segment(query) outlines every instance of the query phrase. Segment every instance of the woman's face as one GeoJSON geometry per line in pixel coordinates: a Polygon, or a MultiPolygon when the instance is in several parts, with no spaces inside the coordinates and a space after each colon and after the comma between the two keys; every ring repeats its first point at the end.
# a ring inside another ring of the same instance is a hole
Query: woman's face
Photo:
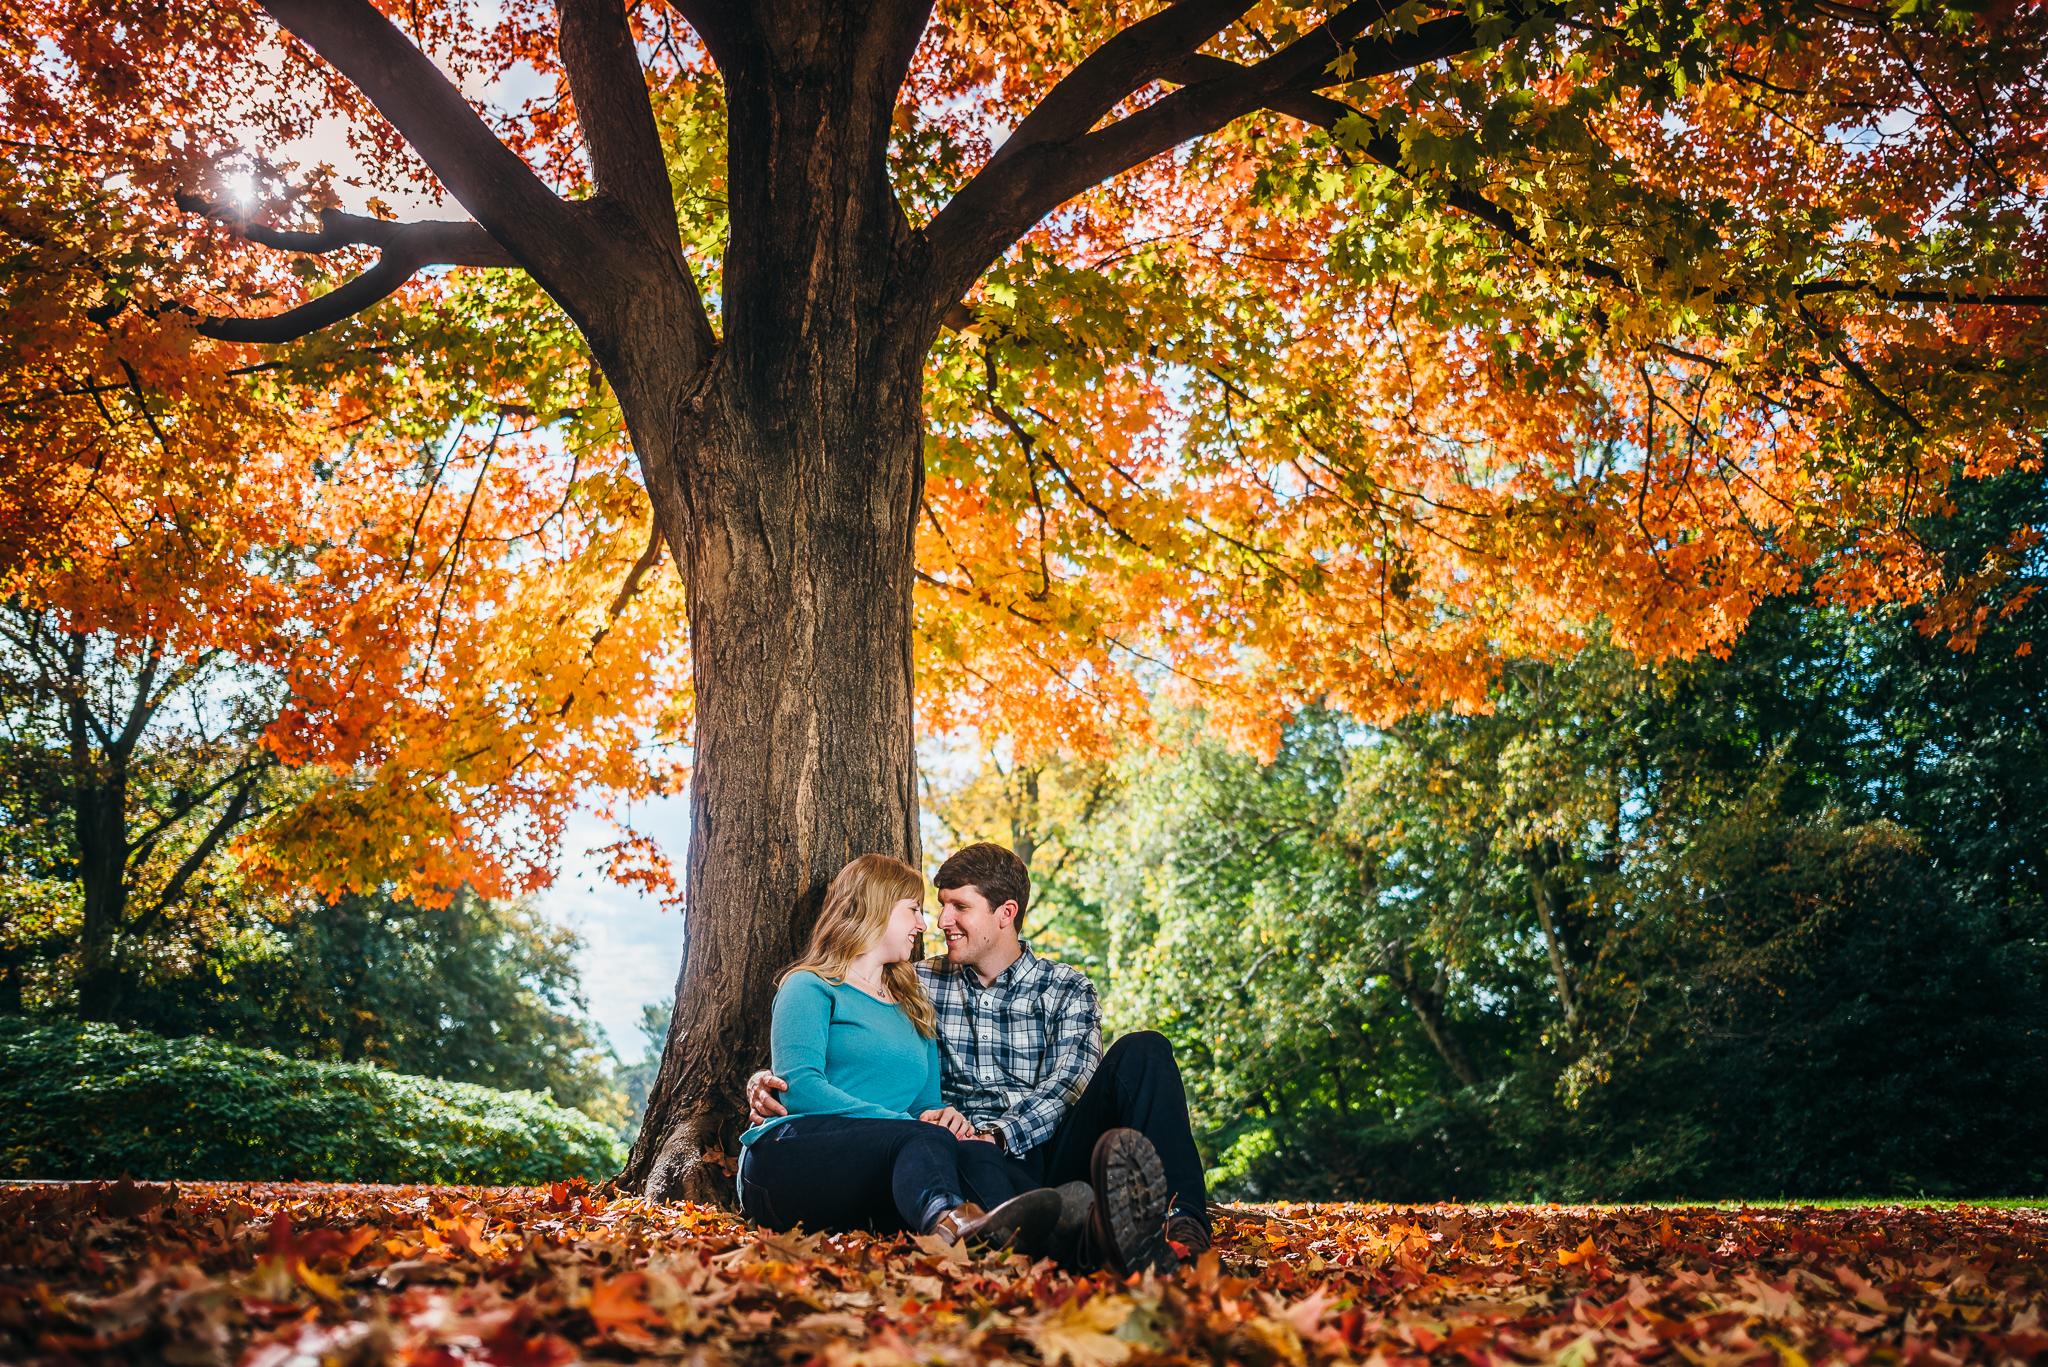
{"type": "Polygon", "coordinates": [[[904,898],[895,904],[883,933],[881,962],[885,964],[912,960],[919,956],[920,938],[927,928],[921,898],[904,898]]]}

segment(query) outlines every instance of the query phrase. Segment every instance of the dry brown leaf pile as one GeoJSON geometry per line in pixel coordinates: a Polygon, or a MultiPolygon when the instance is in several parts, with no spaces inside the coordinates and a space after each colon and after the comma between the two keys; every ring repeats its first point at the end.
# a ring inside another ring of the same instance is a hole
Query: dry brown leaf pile
{"type": "Polygon", "coordinates": [[[538,1190],[196,1183],[165,1188],[127,1184],[0,1188],[0,1361],[30,1367],[159,1362],[181,1367],[364,1367],[368,1365],[554,1367],[581,1360],[879,1367],[996,1362],[1101,1367],[1207,1363],[1220,1367],[1326,1367],[1341,1363],[1598,1364],[1897,1363],[2026,1362],[2047,1358],[2048,1212],[1934,1208],[1794,1209],[1304,1206],[1224,1209],[1216,1255],[1170,1279],[1075,1278],[1021,1258],[963,1257],[930,1240],[765,1235],[714,1209],[615,1199],[564,1183],[538,1190]]]}

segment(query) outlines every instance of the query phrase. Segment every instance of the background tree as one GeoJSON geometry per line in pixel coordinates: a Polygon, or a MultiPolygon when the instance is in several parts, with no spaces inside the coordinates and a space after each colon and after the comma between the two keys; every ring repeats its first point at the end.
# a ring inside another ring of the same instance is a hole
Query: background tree
{"type": "MultiPolygon", "coordinates": [[[[941,827],[946,845],[952,849],[986,839],[1002,843],[1024,860],[1036,883],[1059,876],[1069,852],[1066,833],[1089,824],[1114,781],[1105,763],[1050,752],[1020,763],[993,751],[980,757],[979,768],[961,782],[952,774],[925,783],[924,805],[941,827]]],[[[951,764],[966,757],[956,753],[944,757],[951,764]]]]}
{"type": "MultiPolygon", "coordinates": [[[[261,266],[292,306],[269,318],[230,317],[255,291],[125,296],[113,271],[90,309],[160,311],[177,335],[284,344],[372,306],[428,265],[522,267],[571,317],[617,399],[657,526],[683,574],[695,709],[691,932],[669,1053],[627,1180],[657,1194],[720,1194],[745,1071],[761,1055],[770,975],[801,940],[825,879],[853,852],[916,852],[910,701],[917,643],[964,687],[931,695],[931,720],[1014,710],[1021,753],[1137,715],[1141,655],[1205,692],[1217,723],[1270,751],[1288,708],[1321,695],[1366,720],[1444,700],[1484,709],[1499,662],[1570,651],[1602,622],[1621,647],[1652,661],[1731,642],[1757,605],[1839,550],[1825,593],[1849,602],[1941,597],[1961,644],[2005,598],[2012,544],[1956,582],[1909,529],[1953,481],[2039,460],[2040,13],[1875,12],[1813,0],[1752,6],[1248,4],[981,7],[695,4],[628,11],[614,0],[564,0],[551,26],[522,11],[475,23],[463,9],[275,2],[287,43],[243,9],[170,9],[133,36],[56,5],[11,39],[31,76],[8,95],[32,148],[117,147],[137,197],[178,189],[257,245],[312,254],[375,247],[378,263],[325,293],[261,266]],[[319,232],[280,231],[225,203],[218,175],[251,123],[275,143],[331,110],[398,179],[423,164],[476,221],[406,225],[324,211],[319,232]],[[443,72],[489,77],[519,61],[556,82],[556,96],[492,127],[443,72]],[[168,109],[179,136],[149,142],[168,109]]],[[[304,807],[296,842],[358,877],[375,859],[336,840],[342,808],[304,807]]],[[[444,774],[449,754],[317,745],[294,756],[444,774]]],[[[530,680],[516,717],[545,718],[530,680]]]]}
{"type": "MultiPolygon", "coordinates": [[[[500,895],[546,880],[568,802],[657,792],[673,773],[658,743],[681,728],[666,658],[641,609],[674,593],[674,582],[651,582],[645,497],[616,471],[616,416],[553,363],[528,298],[448,292],[398,321],[438,339],[428,364],[390,360],[420,349],[375,321],[239,367],[221,345],[152,323],[194,277],[233,263],[154,256],[119,196],[31,148],[0,174],[14,246],[1,380],[11,498],[0,572],[0,710],[12,831],[4,980],[7,1005],[61,1003],[94,1019],[136,1021],[136,985],[192,971],[298,894],[380,886],[443,903],[467,880],[500,895]],[[480,390],[474,362],[516,333],[528,362],[514,386],[480,390]]],[[[176,110],[156,111],[150,137],[173,135],[176,110]]]]}
{"type": "MultiPolygon", "coordinates": [[[[1092,826],[1070,830],[1069,878],[1107,929],[1102,965],[1111,1028],[1161,1027],[1172,1034],[1223,1190],[1302,1197],[1636,1199],[1783,1192],[1985,1194],[2038,1186],[2040,1041],[2048,1023],[2040,890],[2022,872],[2044,834],[2015,798],[2029,780],[1975,741],[1995,725],[2001,751],[2025,757],[2041,742],[2039,665],[2023,647],[2041,628],[2031,595],[1966,653],[1929,639],[1927,608],[1856,614],[1796,596],[1765,607],[1728,656],[1641,670],[1610,647],[1506,672],[1487,715],[1423,712],[1381,729],[1305,712],[1266,768],[1201,733],[1198,715],[1166,728],[1178,755],[1126,757],[1118,791],[1092,826]],[[1548,926],[1530,888],[1531,849],[1540,850],[1550,898],[1548,926]]],[[[1970,505],[1921,533],[1968,564],[2033,513],[2041,477],[2013,475],[1977,487],[1970,505]]],[[[2036,558],[2016,567],[2014,589],[2026,596],[2048,571],[2036,558]]]]}
{"type": "Polygon", "coordinates": [[[443,905],[424,905],[377,894],[347,894],[331,905],[310,897],[244,914],[245,936],[196,974],[157,981],[140,995],[132,1020],[155,1033],[177,1036],[201,1032],[235,1043],[323,1061],[374,1063],[393,1071],[513,1091],[550,1092],[559,1104],[577,1107],[614,1128],[626,1122],[626,1099],[610,1079],[611,1051],[587,1026],[588,1001],[573,960],[581,941],[528,906],[481,897],[466,888],[443,905]]]}
{"type": "Polygon", "coordinates": [[[37,960],[76,956],[70,983],[83,1019],[125,1020],[131,990],[154,958],[201,922],[221,917],[222,856],[234,834],[261,815],[275,762],[260,740],[281,705],[274,691],[242,674],[217,650],[166,659],[172,643],[151,632],[134,642],[66,628],[58,614],[17,603],[0,612],[0,665],[6,684],[4,769],[9,783],[8,815],[20,846],[10,860],[10,876],[31,881],[55,904],[76,910],[28,931],[8,968],[10,1001],[19,1009],[21,980],[37,960]]]}

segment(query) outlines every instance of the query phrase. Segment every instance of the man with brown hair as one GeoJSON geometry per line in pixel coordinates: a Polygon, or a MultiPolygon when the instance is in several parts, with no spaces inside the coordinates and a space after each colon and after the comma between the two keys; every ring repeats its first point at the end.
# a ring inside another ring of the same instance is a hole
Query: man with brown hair
{"type": "MultiPolygon", "coordinates": [[[[1125,1273],[1197,1255],[1210,1244],[1206,1194],[1181,1079],[1165,1037],[1150,1030],[1121,1036],[1104,1053],[1100,1041],[1100,1005],[1091,981],[1076,968],[1036,957],[1019,935],[1031,900],[1028,869],[1012,851],[982,842],[953,853],[936,874],[947,954],[920,962],[917,970],[938,1014],[942,1099],[973,1122],[978,1137],[1001,1148],[1023,1186],[1059,1186],[1069,1196],[1067,1261],[1104,1262],[1125,1273]]],[[[749,1100],[757,1117],[782,1113],[773,1093],[781,1081],[761,1072],[750,1081],[749,1100]]]]}

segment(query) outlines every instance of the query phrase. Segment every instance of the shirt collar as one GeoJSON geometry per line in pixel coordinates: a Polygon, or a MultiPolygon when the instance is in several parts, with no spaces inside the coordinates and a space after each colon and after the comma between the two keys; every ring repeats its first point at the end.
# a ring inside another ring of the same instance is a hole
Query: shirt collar
{"type": "Polygon", "coordinates": [[[962,983],[977,990],[988,991],[1017,986],[1035,976],[1039,963],[1027,942],[1020,941],[1020,956],[984,988],[977,974],[964,965],[958,965],[943,954],[925,962],[932,965],[934,973],[958,978],[962,983]]]}
{"type": "MultiPolygon", "coordinates": [[[[1037,961],[1026,942],[1020,941],[1020,956],[982,990],[995,990],[1017,986],[1028,980],[1035,972],[1037,961]]],[[[966,976],[971,985],[980,986],[978,976],[970,971],[966,976]]]]}

